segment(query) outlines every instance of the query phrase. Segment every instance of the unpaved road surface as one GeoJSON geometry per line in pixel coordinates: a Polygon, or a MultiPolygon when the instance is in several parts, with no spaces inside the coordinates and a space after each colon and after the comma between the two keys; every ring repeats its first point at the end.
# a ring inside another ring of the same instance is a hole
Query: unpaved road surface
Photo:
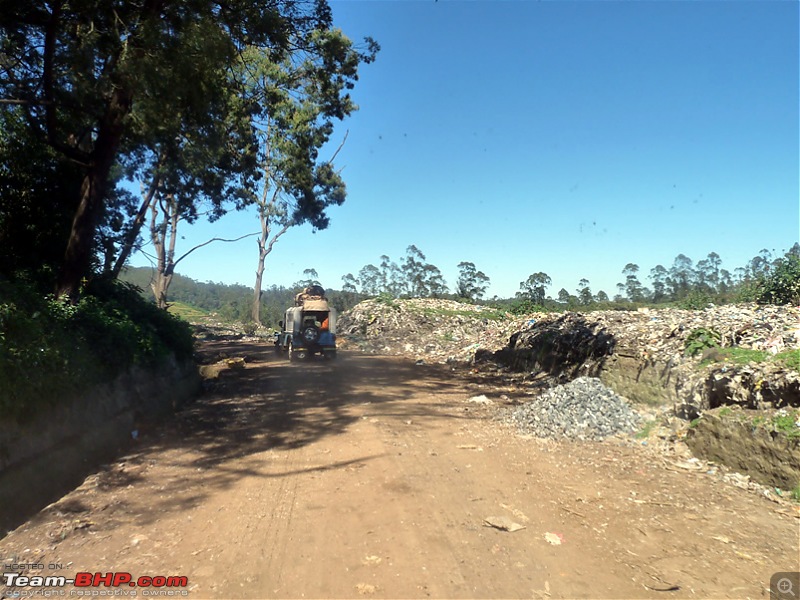
{"type": "MultiPolygon", "coordinates": [[[[188,578],[188,587],[160,590],[201,598],[766,598],[773,572],[798,570],[798,523],[796,507],[777,504],[704,473],[681,468],[670,458],[630,444],[549,442],[525,438],[490,417],[494,408],[467,401],[478,392],[499,399],[500,390],[457,377],[446,367],[420,366],[398,359],[344,353],[336,363],[291,364],[261,347],[219,343],[205,346],[205,352],[248,356],[246,369],[226,371],[198,401],[163,423],[143,423],[132,451],[88,477],[83,484],[0,541],[0,557],[7,561],[45,565],[28,573],[72,576],[77,572],[128,572],[134,576],[182,575],[188,578]],[[525,527],[513,532],[486,526],[488,517],[501,518],[525,527]]],[[[125,586],[98,590],[119,595],[153,590],[125,586]]],[[[5,595],[31,591],[31,587],[4,588],[5,595]]]]}

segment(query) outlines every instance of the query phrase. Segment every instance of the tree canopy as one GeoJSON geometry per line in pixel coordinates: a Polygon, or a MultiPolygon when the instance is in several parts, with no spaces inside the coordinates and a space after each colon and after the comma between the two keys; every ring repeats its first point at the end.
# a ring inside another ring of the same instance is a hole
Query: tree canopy
{"type": "MultiPolygon", "coordinates": [[[[191,218],[202,201],[219,214],[225,202],[247,203],[258,176],[258,144],[251,120],[273,99],[248,97],[239,66],[252,51],[276,64],[302,57],[326,55],[316,66],[320,90],[334,90],[352,83],[347,74],[330,69],[331,61],[351,60],[334,31],[328,2],[230,0],[224,3],[202,0],[182,4],[155,0],[90,2],[53,4],[6,1],[0,16],[0,50],[5,58],[0,75],[0,117],[4,125],[0,150],[6,157],[12,151],[12,135],[37,155],[12,177],[26,182],[28,211],[3,211],[0,233],[15,219],[37,215],[36,206],[56,205],[58,210],[46,212],[59,223],[49,223],[46,215],[29,229],[52,231],[51,246],[62,246],[60,257],[49,256],[51,270],[58,272],[58,293],[73,296],[79,292],[80,280],[92,274],[102,233],[115,233],[126,239],[114,183],[123,175],[157,184],[159,192],[179,199],[186,218],[191,218]]],[[[299,197],[299,210],[314,209],[315,198],[303,192],[299,197]]],[[[13,242],[27,246],[36,240],[33,234],[13,242]]],[[[325,186],[330,172],[317,176],[317,184],[325,186]]],[[[338,116],[341,107],[330,106],[332,114],[338,116]]],[[[10,187],[11,175],[0,186],[10,187]]]]}

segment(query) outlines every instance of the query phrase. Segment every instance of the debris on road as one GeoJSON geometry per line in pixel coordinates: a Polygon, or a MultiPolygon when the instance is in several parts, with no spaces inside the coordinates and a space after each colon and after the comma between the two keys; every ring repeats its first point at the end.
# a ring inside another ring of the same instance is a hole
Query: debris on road
{"type": "Polygon", "coordinates": [[[545,541],[552,545],[560,545],[564,542],[563,535],[558,533],[552,532],[548,532],[544,534],[545,541]]]}
{"type": "Polygon", "coordinates": [[[484,526],[491,527],[502,531],[515,532],[526,528],[526,526],[515,522],[507,516],[489,516],[484,519],[484,526]]]}

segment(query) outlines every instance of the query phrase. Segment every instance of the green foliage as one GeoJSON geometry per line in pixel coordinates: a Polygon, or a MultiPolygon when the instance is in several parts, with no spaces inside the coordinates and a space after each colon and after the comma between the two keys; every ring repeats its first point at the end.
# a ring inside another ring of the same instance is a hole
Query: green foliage
{"type": "Polygon", "coordinates": [[[0,246],[3,255],[0,261],[0,275],[11,277],[24,270],[29,275],[50,283],[64,254],[64,245],[60,242],[68,237],[75,208],[75,193],[80,184],[80,174],[74,164],[62,160],[41,140],[31,137],[29,127],[18,108],[0,107],[0,246]]]}
{"type": "Polygon", "coordinates": [[[448,291],[447,285],[439,268],[426,262],[426,256],[414,245],[409,245],[406,251],[406,255],[399,266],[386,255],[382,255],[380,267],[370,264],[364,266],[359,272],[358,279],[350,274],[346,277],[347,287],[351,290],[358,289],[362,296],[375,296],[379,294],[385,294],[393,298],[403,297],[408,298],[416,298],[427,297],[440,298],[445,296],[448,291]]]}
{"type": "MultiPolygon", "coordinates": [[[[253,288],[236,284],[232,285],[210,282],[199,282],[187,277],[175,273],[170,290],[170,295],[172,299],[170,311],[191,320],[202,315],[193,316],[190,311],[195,310],[203,311],[206,316],[229,322],[250,323],[253,293],[253,288]],[[188,305],[188,309],[181,308],[188,305]]],[[[294,298],[300,287],[289,288],[274,285],[262,290],[261,299],[261,322],[265,327],[278,328],[278,322],[284,318],[285,310],[294,305],[294,298]]],[[[360,301],[360,297],[353,293],[327,289],[326,294],[331,305],[340,313],[351,308],[360,301]]],[[[150,268],[128,268],[121,273],[121,279],[142,288],[148,288],[152,273],[150,268]]],[[[146,299],[152,301],[152,294],[141,292],[146,299]]]]}
{"type": "Polygon", "coordinates": [[[536,304],[542,304],[545,299],[546,288],[550,286],[552,282],[550,277],[546,273],[538,272],[530,275],[526,281],[520,282],[520,292],[518,292],[518,296],[525,298],[536,304]]]}
{"type": "Polygon", "coordinates": [[[692,290],[677,303],[677,307],[687,310],[698,310],[706,308],[712,301],[712,296],[707,292],[700,290],[692,290]]]}
{"type": "Polygon", "coordinates": [[[727,358],[733,363],[742,365],[747,364],[764,362],[768,357],[768,352],[760,350],[733,347],[721,349],[722,355],[727,358]]]}
{"type": "Polygon", "coordinates": [[[640,431],[635,434],[635,438],[640,440],[649,438],[652,431],[658,424],[658,420],[649,420],[642,428],[640,431]]]}
{"type": "Polygon", "coordinates": [[[395,310],[399,310],[399,306],[394,297],[387,293],[383,292],[376,296],[374,300],[378,303],[395,310]]]}
{"type": "Polygon", "coordinates": [[[709,348],[719,348],[721,341],[721,335],[715,330],[711,328],[699,328],[692,331],[686,338],[684,350],[687,356],[694,356],[709,348]]]}
{"type": "Polygon", "coordinates": [[[751,418],[750,423],[753,428],[763,428],[770,432],[779,433],[790,439],[800,439],[800,410],[796,409],[781,408],[773,415],[759,415],[751,418]]]}
{"type": "Polygon", "coordinates": [[[100,281],[90,285],[80,302],[74,305],[41,294],[32,285],[22,282],[12,283],[0,280],[0,402],[0,417],[23,420],[32,416],[45,403],[78,391],[98,382],[108,381],[131,366],[151,364],[173,352],[178,359],[190,359],[193,351],[191,331],[185,323],[143,300],[136,288],[122,284],[100,281]]]}
{"type": "Polygon", "coordinates": [[[790,493],[790,498],[794,501],[796,502],[800,502],[800,483],[798,483],[798,485],[793,488],[790,493]]]}
{"type": "MultiPolygon", "coordinates": [[[[132,244],[139,232],[127,222],[132,207],[113,188],[118,175],[150,183],[158,180],[160,191],[179,202],[181,218],[193,219],[202,203],[214,219],[233,205],[239,208],[250,202],[260,166],[253,121],[269,114],[277,96],[252,94],[245,77],[254,71],[238,68],[244,60],[254,69],[262,61],[271,65],[292,64],[305,71],[301,86],[317,92],[326,115],[339,120],[355,107],[348,92],[356,81],[359,61],[370,62],[379,48],[372,39],[365,40],[366,51],[358,51],[334,24],[328,2],[255,2],[236,0],[219,3],[200,0],[191,3],[149,2],[104,2],[89,0],[51,6],[21,2],[4,2],[2,16],[0,96],[20,102],[0,106],[0,155],[14,157],[11,140],[21,149],[8,178],[9,197],[9,214],[0,216],[0,230],[9,222],[24,223],[25,214],[31,216],[32,232],[8,227],[14,247],[5,249],[17,258],[32,250],[27,241],[46,238],[46,258],[60,263],[51,270],[61,270],[59,289],[76,297],[81,277],[89,277],[97,267],[96,252],[99,248],[104,265],[113,265],[118,244],[132,244]]],[[[282,170],[292,182],[296,215],[314,215],[314,227],[322,225],[316,206],[321,195],[336,202],[342,197],[337,171],[329,165],[310,165],[300,157],[291,165],[301,176],[282,170]]]]}
{"type": "Polygon", "coordinates": [[[509,312],[515,315],[521,316],[537,312],[546,312],[546,309],[540,304],[529,299],[519,299],[510,305],[509,312]]]}
{"type": "Polygon", "coordinates": [[[785,411],[782,415],[780,412],[772,417],[771,421],[771,425],[774,430],[783,434],[792,439],[800,439],[800,426],[797,425],[800,423],[800,411],[796,410],[787,411],[783,409],[785,411]]]}
{"type": "Polygon", "coordinates": [[[196,323],[203,319],[208,317],[208,312],[189,305],[182,302],[171,302],[167,309],[169,313],[189,323],[196,323]]]}
{"type": "Polygon", "coordinates": [[[424,307],[421,312],[428,316],[460,317],[467,318],[474,318],[490,320],[503,320],[507,317],[504,311],[489,307],[482,307],[477,310],[464,309],[462,310],[456,309],[424,307]]]}
{"type": "Polygon", "coordinates": [[[459,276],[456,285],[456,292],[459,297],[472,301],[481,299],[485,293],[490,280],[482,271],[478,271],[473,262],[462,262],[458,264],[459,276]]]}
{"type": "Polygon", "coordinates": [[[762,279],[757,286],[757,302],[764,304],[800,304],[800,257],[787,254],[785,258],[779,259],[773,271],[762,279]]]}
{"type": "Polygon", "coordinates": [[[712,353],[708,353],[699,364],[700,367],[719,362],[727,362],[738,365],[744,365],[756,363],[775,362],[782,364],[786,367],[794,370],[800,372],[800,350],[789,350],[773,355],[766,351],[762,350],[734,347],[728,347],[724,348],[715,348],[712,353]]]}

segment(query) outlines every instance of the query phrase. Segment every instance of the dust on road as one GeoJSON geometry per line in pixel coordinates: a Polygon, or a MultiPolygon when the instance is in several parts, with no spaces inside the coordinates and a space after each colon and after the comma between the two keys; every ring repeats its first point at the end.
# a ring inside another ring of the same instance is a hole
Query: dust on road
{"type": "MultiPolygon", "coordinates": [[[[400,359],[344,353],[337,362],[290,363],[259,346],[206,345],[205,352],[248,356],[246,369],[226,371],[198,401],[164,423],[143,424],[133,451],[87,478],[84,484],[0,541],[0,559],[46,565],[32,573],[72,575],[76,572],[128,572],[134,575],[185,575],[189,598],[759,598],[766,597],[773,572],[799,570],[797,513],[748,491],[724,484],[708,474],[676,468],[669,458],[620,443],[558,443],[524,438],[491,418],[492,408],[466,401],[479,392],[498,399],[497,391],[456,376],[446,366],[418,366],[400,359]],[[486,519],[523,526],[512,532],[488,526],[486,519]],[[49,563],[64,565],[62,570],[47,569],[49,563]]],[[[6,588],[6,596],[23,590],[6,588]]]]}

